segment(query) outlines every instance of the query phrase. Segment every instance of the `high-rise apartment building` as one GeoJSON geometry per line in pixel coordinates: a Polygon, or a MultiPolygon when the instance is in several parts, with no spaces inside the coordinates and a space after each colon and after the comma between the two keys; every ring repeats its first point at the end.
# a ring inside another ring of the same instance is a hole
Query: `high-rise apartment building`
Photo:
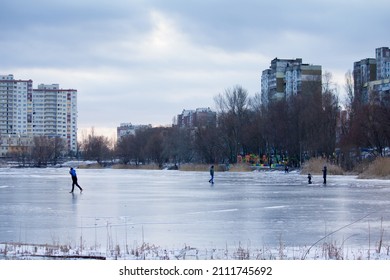
{"type": "Polygon", "coordinates": [[[381,100],[385,93],[389,93],[390,83],[390,49],[387,47],[380,47],[382,48],[377,48],[375,52],[376,56],[375,58],[369,58],[363,59],[354,63],[353,71],[354,85],[354,94],[357,99],[362,103],[368,103],[371,93],[378,93],[376,97],[380,98],[381,100]]]}
{"type": "MultiPolygon", "coordinates": [[[[2,155],[6,154],[7,150],[21,139],[31,139],[35,136],[60,137],[65,140],[69,151],[77,152],[77,90],[69,89],[60,89],[58,84],[48,85],[39,84],[38,89],[33,89],[33,84],[32,80],[15,80],[13,75],[0,75],[0,135],[2,155]]],[[[23,143],[32,143],[27,140],[23,143]]]]}
{"type": "Polygon", "coordinates": [[[377,48],[376,51],[377,72],[377,76],[376,80],[389,79],[390,77],[390,49],[387,47],[383,47],[381,48],[377,48]]]}
{"type": "Polygon", "coordinates": [[[363,103],[367,102],[368,98],[367,86],[369,82],[376,80],[377,72],[376,60],[372,58],[367,58],[356,62],[354,62],[353,74],[354,84],[354,92],[356,97],[363,103]]]}
{"type": "Polygon", "coordinates": [[[4,136],[19,135],[26,135],[31,127],[31,114],[30,116],[32,105],[32,93],[33,89],[32,84],[32,80],[15,80],[13,75],[0,75],[0,135],[4,136]]]}
{"type": "Polygon", "coordinates": [[[33,89],[33,109],[32,120],[33,126],[31,131],[33,136],[37,136],[41,135],[51,137],[59,137],[65,139],[69,150],[72,151],[77,151],[77,90],[73,89],[60,89],[59,84],[52,84],[50,85],[40,84],[37,89],[33,89]]]}
{"type": "Polygon", "coordinates": [[[282,59],[274,58],[271,62],[270,68],[263,71],[261,78],[261,96],[263,105],[271,102],[281,100],[284,98],[289,98],[299,94],[306,90],[321,90],[322,71],[322,67],[318,65],[311,65],[302,63],[302,58],[292,59],[282,59]]]}

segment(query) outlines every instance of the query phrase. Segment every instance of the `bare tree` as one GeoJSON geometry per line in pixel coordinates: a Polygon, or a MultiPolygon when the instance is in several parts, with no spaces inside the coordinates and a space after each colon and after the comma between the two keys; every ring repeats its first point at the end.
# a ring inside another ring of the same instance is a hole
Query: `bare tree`
{"type": "Polygon", "coordinates": [[[13,160],[17,162],[20,166],[24,166],[29,163],[29,162],[31,158],[31,147],[30,150],[28,146],[19,146],[15,148],[12,151],[7,153],[7,156],[11,158],[13,160]]]}
{"type": "Polygon", "coordinates": [[[163,139],[165,135],[164,130],[163,128],[152,128],[147,131],[151,133],[150,134],[146,142],[145,149],[145,153],[148,160],[158,164],[159,167],[161,168],[166,159],[164,156],[163,151],[163,139]]]}
{"type": "Polygon", "coordinates": [[[348,112],[350,113],[352,109],[352,105],[354,101],[354,85],[353,78],[351,70],[349,70],[345,75],[345,83],[344,88],[347,95],[346,98],[345,102],[345,106],[348,112]]]}
{"type": "Polygon", "coordinates": [[[384,155],[385,147],[390,146],[390,115],[389,110],[390,106],[388,96],[374,90],[369,91],[367,95],[368,101],[363,101],[361,96],[357,96],[354,90],[352,77],[350,71],[346,75],[346,90],[348,95],[347,104],[348,118],[340,142],[340,147],[342,151],[342,162],[347,169],[352,169],[356,163],[360,160],[362,150],[370,151],[373,157],[384,155]]]}
{"type": "Polygon", "coordinates": [[[94,128],[92,128],[90,133],[87,137],[82,140],[82,145],[83,155],[84,159],[89,160],[95,160],[100,164],[102,164],[104,160],[110,159],[110,152],[111,154],[110,146],[110,142],[108,138],[104,136],[99,136],[95,135],[94,130],[94,128]]]}
{"type": "Polygon", "coordinates": [[[65,139],[62,138],[58,136],[57,137],[51,138],[51,140],[53,148],[53,160],[52,158],[53,164],[57,164],[60,159],[67,153],[67,148],[65,139]]]}
{"type": "Polygon", "coordinates": [[[249,99],[247,90],[238,85],[235,86],[235,87],[225,90],[224,94],[217,95],[214,99],[218,112],[218,125],[222,138],[225,156],[233,163],[236,162],[238,154],[245,152],[245,143],[243,143],[243,132],[247,123],[248,117],[249,99]]]}
{"type": "Polygon", "coordinates": [[[334,153],[336,146],[337,122],[339,115],[340,110],[339,106],[339,102],[337,94],[335,91],[329,91],[323,92],[322,99],[322,104],[321,119],[322,117],[321,126],[321,136],[319,140],[320,144],[319,151],[325,155],[329,157],[334,153]]]}
{"type": "Polygon", "coordinates": [[[390,132],[390,121],[389,108],[386,103],[381,101],[379,95],[381,93],[373,91],[369,93],[370,99],[369,103],[361,107],[361,110],[359,110],[359,115],[361,115],[359,126],[362,130],[364,137],[365,148],[371,148],[373,151],[375,156],[383,156],[385,147],[389,147],[390,145],[389,130],[390,132]]]}
{"type": "Polygon", "coordinates": [[[39,136],[33,138],[32,157],[33,162],[34,161],[35,165],[39,167],[46,166],[53,157],[54,152],[54,148],[53,141],[50,141],[49,137],[43,136],[39,136]]]}
{"type": "Polygon", "coordinates": [[[193,160],[195,151],[194,146],[194,134],[192,129],[184,128],[180,128],[176,126],[171,128],[166,128],[166,132],[163,139],[163,152],[165,157],[169,159],[174,163],[178,163],[189,162],[193,160]]]}
{"type": "Polygon", "coordinates": [[[195,130],[195,151],[197,152],[198,158],[201,162],[210,163],[215,163],[223,160],[222,156],[223,152],[221,149],[221,139],[219,136],[218,128],[208,126],[210,127],[202,127],[195,130]]]}
{"type": "Polygon", "coordinates": [[[121,159],[122,163],[127,164],[131,162],[132,160],[136,158],[135,135],[129,134],[118,139],[116,147],[116,155],[121,159]]]}

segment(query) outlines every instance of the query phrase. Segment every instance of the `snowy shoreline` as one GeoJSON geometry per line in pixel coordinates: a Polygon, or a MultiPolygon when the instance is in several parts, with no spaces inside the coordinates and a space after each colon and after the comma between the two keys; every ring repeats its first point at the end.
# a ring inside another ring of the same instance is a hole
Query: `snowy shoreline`
{"type": "MultiPolygon", "coordinates": [[[[193,171],[194,172],[201,171],[208,172],[209,165],[205,164],[194,164],[193,169],[187,167],[186,169],[174,168],[170,168],[174,165],[170,165],[163,168],[159,168],[155,165],[124,165],[117,163],[111,163],[104,166],[99,165],[96,161],[82,161],[74,160],[43,167],[29,166],[21,166],[16,163],[0,163],[0,169],[11,168],[23,169],[46,168],[68,168],[70,167],[84,169],[94,169],[98,170],[105,169],[130,170],[161,170],[159,171],[173,170],[185,172],[193,171]]],[[[248,165],[244,168],[240,165],[231,172],[243,173],[248,172],[284,172],[284,167],[268,167],[252,165],[248,165]]],[[[362,174],[355,172],[346,172],[342,174],[329,174],[329,176],[345,176],[349,177],[352,176],[364,180],[385,180],[390,181],[390,175],[382,176],[376,175],[374,174],[362,176],[362,174]]],[[[289,171],[291,173],[296,173],[307,176],[305,168],[294,168],[289,171]]],[[[310,174],[315,175],[322,176],[321,172],[311,171],[310,174]]],[[[229,170],[224,170],[224,172],[229,172],[229,170]]]]}
{"type": "Polygon", "coordinates": [[[93,248],[73,247],[69,245],[34,244],[14,243],[0,243],[0,259],[7,260],[59,259],[60,260],[71,259],[75,260],[79,259],[100,260],[390,260],[389,246],[384,246],[379,252],[378,248],[352,248],[342,245],[337,245],[337,242],[330,243],[325,242],[319,245],[299,247],[284,247],[282,244],[280,248],[251,248],[239,246],[233,250],[217,248],[199,250],[190,246],[185,246],[182,248],[168,249],[146,243],[139,246],[128,248],[121,248],[118,244],[114,248],[102,250],[98,248],[93,248]]]}

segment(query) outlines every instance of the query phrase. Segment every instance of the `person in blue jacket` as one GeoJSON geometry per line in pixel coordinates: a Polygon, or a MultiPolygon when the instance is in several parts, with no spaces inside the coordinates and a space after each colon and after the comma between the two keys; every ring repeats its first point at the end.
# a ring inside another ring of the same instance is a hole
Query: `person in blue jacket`
{"type": "Polygon", "coordinates": [[[83,190],[78,183],[78,181],[75,169],[71,168],[70,169],[69,174],[71,175],[72,181],[72,191],[71,189],[70,193],[73,193],[74,189],[75,184],[80,190],[81,193],[83,190]]]}

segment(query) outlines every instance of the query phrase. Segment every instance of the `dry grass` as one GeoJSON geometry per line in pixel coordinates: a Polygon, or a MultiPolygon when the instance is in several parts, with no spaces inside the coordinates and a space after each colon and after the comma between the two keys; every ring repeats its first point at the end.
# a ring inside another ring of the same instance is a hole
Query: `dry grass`
{"type": "Polygon", "coordinates": [[[379,157],[369,164],[367,168],[364,168],[363,172],[357,177],[360,179],[372,179],[376,178],[385,179],[390,179],[390,158],[388,157],[379,157]]]}
{"type": "Polygon", "coordinates": [[[317,158],[312,158],[304,163],[304,164],[301,171],[302,174],[309,174],[307,173],[316,174],[322,174],[322,170],[324,166],[327,166],[327,170],[329,175],[343,175],[344,173],[343,169],[340,167],[336,165],[330,163],[325,160],[327,159],[317,158]]]}
{"type": "Polygon", "coordinates": [[[81,169],[100,169],[104,168],[103,166],[98,163],[93,163],[95,164],[87,164],[79,165],[78,168],[81,169]]]}
{"type": "Polygon", "coordinates": [[[248,172],[253,171],[253,170],[250,165],[246,164],[235,164],[230,166],[229,171],[234,172],[248,172]]]}
{"type": "Polygon", "coordinates": [[[115,164],[111,167],[114,169],[136,169],[153,170],[157,170],[161,169],[158,165],[154,164],[142,165],[133,165],[119,164],[115,164]]]}
{"type": "MultiPolygon", "coordinates": [[[[211,165],[201,164],[182,164],[179,166],[179,170],[182,171],[209,171],[211,165]]],[[[215,170],[218,171],[217,168],[217,166],[215,166],[215,170]]]]}
{"type": "MultiPolygon", "coordinates": [[[[360,179],[372,179],[376,178],[383,179],[390,179],[390,157],[380,157],[368,164],[362,164],[355,168],[356,173],[361,174],[357,177],[360,179]]],[[[322,169],[326,164],[329,175],[344,175],[345,173],[343,169],[338,166],[326,161],[326,159],[318,158],[313,158],[305,162],[301,170],[301,174],[322,174],[322,169]]],[[[253,170],[249,164],[231,164],[228,171],[226,165],[222,164],[221,165],[215,164],[215,171],[218,172],[224,171],[237,172],[248,172],[253,170]]],[[[179,171],[195,171],[208,172],[210,168],[211,164],[183,164],[179,166],[179,171]]],[[[112,166],[113,169],[138,169],[159,170],[159,166],[154,164],[146,165],[129,165],[117,164],[112,166]]],[[[79,169],[99,169],[104,167],[96,163],[97,164],[80,165],[79,169]]]]}

